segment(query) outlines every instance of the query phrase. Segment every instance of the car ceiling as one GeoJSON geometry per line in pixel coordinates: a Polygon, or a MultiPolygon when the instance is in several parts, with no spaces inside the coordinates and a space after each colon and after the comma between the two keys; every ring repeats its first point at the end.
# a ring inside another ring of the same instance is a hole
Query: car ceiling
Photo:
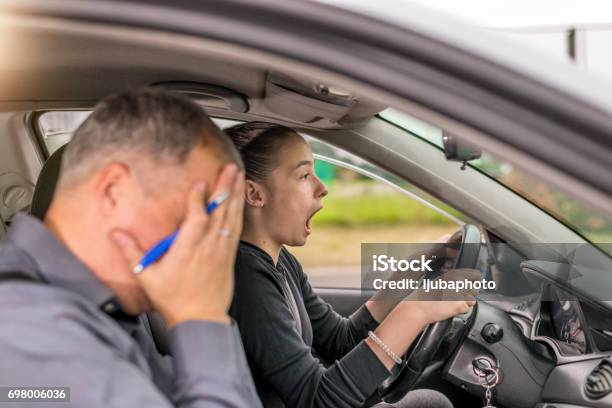
{"type": "Polygon", "coordinates": [[[119,34],[114,38],[60,30],[53,26],[21,27],[12,20],[3,23],[2,38],[20,40],[2,44],[11,57],[0,62],[0,110],[86,109],[92,107],[101,97],[120,90],[156,84],[196,95],[204,90],[207,95],[200,101],[205,105],[209,105],[212,112],[225,117],[248,120],[253,118],[268,119],[308,128],[341,128],[363,120],[382,110],[384,106],[360,95],[348,94],[329,84],[320,84],[317,80],[304,77],[289,76],[265,66],[246,65],[214,53],[187,52],[182,48],[171,48],[135,42],[119,34]],[[232,98],[244,101],[245,110],[224,102],[232,98]],[[326,88],[321,93],[318,87],[326,88]]]}

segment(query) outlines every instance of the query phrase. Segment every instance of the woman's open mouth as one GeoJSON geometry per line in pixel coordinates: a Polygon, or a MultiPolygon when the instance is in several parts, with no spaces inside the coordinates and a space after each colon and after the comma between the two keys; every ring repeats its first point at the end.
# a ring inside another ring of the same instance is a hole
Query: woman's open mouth
{"type": "Polygon", "coordinates": [[[310,234],[312,230],[311,225],[311,221],[315,214],[323,208],[321,207],[320,207],[312,213],[307,219],[305,223],[305,231],[306,235],[310,235],[310,234]]]}

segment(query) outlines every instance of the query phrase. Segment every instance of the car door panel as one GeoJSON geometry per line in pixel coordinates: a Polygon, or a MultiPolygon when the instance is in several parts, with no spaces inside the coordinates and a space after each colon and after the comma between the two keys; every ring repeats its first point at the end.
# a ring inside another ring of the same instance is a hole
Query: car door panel
{"type": "Polygon", "coordinates": [[[324,300],[332,306],[335,311],[343,316],[348,316],[358,309],[362,305],[373,295],[372,291],[357,289],[331,288],[314,288],[315,292],[324,300]]]}

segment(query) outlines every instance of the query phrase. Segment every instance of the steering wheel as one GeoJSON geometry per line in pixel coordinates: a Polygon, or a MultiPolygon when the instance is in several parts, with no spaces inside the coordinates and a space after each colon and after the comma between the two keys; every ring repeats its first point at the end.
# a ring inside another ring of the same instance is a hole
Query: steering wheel
{"type": "MultiPolygon", "coordinates": [[[[378,393],[382,400],[388,403],[394,403],[402,399],[417,383],[421,375],[430,363],[438,350],[452,322],[452,318],[430,324],[425,328],[409,356],[404,360],[395,373],[385,380],[378,389],[378,393]]],[[[464,224],[460,231],[461,237],[457,256],[454,264],[454,268],[474,268],[477,262],[481,241],[481,232],[477,226],[470,224],[464,224]]]]}

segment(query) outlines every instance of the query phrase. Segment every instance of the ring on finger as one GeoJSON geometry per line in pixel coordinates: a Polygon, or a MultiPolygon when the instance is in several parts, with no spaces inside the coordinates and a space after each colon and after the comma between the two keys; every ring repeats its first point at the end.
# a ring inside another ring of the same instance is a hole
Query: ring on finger
{"type": "Polygon", "coordinates": [[[219,235],[226,238],[230,236],[231,232],[229,228],[221,228],[218,232],[219,235]]]}

